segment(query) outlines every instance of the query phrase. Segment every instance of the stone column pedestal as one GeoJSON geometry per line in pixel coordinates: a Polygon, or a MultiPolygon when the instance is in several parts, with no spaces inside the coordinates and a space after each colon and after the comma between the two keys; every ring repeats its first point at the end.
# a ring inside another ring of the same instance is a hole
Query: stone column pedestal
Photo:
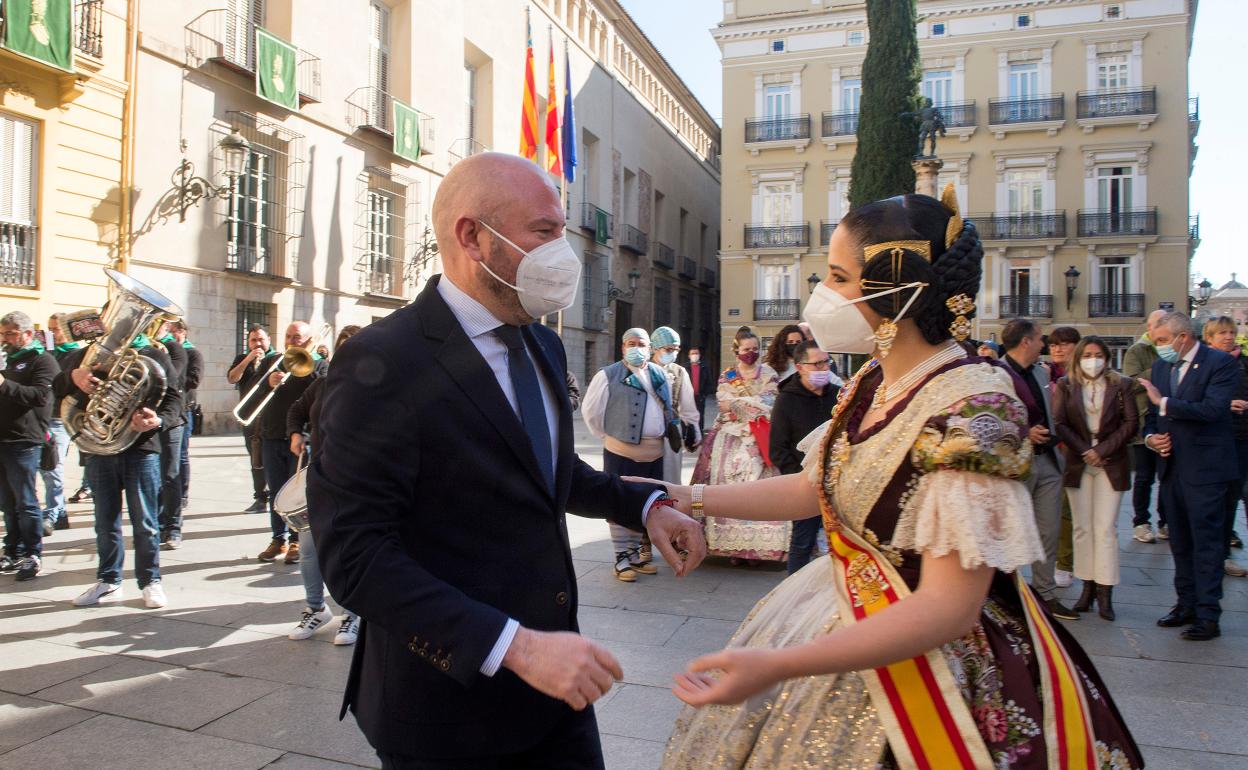
{"type": "Polygon", "coordinates": [[[939,190],[937,189],[939,172],[943,166],[943,161],[936,157],[915,159],[912,164],[916,174],[916,180],[915,193],[939,199],[939,190]]]}

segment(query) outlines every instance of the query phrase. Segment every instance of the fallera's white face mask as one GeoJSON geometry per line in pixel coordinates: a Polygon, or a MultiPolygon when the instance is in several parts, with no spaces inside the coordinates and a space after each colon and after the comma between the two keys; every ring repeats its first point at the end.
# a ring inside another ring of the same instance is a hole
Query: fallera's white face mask
{"type": "Polygon", "coordinates": [[[900,321],[921,292],[925,284],[915,282],[850,300],[822,283],[817,285],[804,311],[803,316],[821,349],[827,352],[862,354],[872,354],[875,348],[874,330],[855,304],[912,288],[918,287],[893,321],[900,321]]]}
{"type": "Polygon", "coordinates": [[[483,221],[478,220],[482,226],[523,255],[516,274],[516,284],[509,283],[500,277],[483,261],[482,266],[494,279],[518,292],[522,308],[535,319],[566,309],[575,301],[581,270],[581,263],[569,241],[564,237],[559,237],[527,252],[483,221]]]}

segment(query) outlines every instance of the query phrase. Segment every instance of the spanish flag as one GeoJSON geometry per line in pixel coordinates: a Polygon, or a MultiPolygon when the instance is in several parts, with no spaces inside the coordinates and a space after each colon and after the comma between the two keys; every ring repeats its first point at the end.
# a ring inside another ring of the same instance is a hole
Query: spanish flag
{"type": "Polygon", "coordinates": [[[520,135],[520,155],[537,163],[538,156],[537,133],[537,113],[533,50],[532,45],[531,24],[528,19],[526,10],[526,32],[527,36],[525,76],[520,135]]]}
{"type": "Polygon", "coordinates": [[[558,102],[556,88],[555,62],[553,56],[553,37],[549,47],[548,86],[545,133],[546,157],[546,167],[548,172],[560,178],[562,174],[562,165],[560,159],[560,142],[559,133],[558,102]]]}

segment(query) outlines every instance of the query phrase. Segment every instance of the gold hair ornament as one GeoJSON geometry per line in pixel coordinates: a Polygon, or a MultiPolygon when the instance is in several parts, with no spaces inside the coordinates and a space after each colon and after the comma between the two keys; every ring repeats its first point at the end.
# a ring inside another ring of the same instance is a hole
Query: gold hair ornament
{"type": "Polygon", "coordinates": [[[952,335],[960,343],[971,334],[972,329],[971,324],[967,316],[975,309],[975,304],[972,298],[965,293],[961,293],[950,298],[946,302],[947,308],[957,316],[949,328],[952,335]]]}
{"type": "Polygon", "coordinates": [[[950,248],[960,235],[964,225],[959,209],[955,187],[952,183],[948,183],[943,190],[940,197],[941,203],[953,213],[948,222],[945,235],[945,249],[950,248]]]}
{"type": "Polygon", "coordinates": [[[926,260],[931,261],[931,251],[929,242],[921,240],[898,240],[864,246],[863,252],[864,256],[864,264],[880,253],[885,251],[902,249],[917,252],[926,260]]]}

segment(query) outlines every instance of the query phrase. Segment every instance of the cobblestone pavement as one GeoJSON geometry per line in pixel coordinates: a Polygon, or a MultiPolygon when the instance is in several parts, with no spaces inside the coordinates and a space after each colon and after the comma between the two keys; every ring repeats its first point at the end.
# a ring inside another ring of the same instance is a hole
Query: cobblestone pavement
{"type": "MultiPolygon", "coordinates": [[[[183,549],[160,554],[169,604],[162,610],[146,610],[128,569],[124,603],[77,610],[69,601],[94,580],[95,554],[90,505],[71,506],[72,528],[48,538],[44,573],[30,583],[0,577],[0,769],[95,770],[178,767],[226,770],[268,767],[324,768],[377,765],[376,756],[351,720],[336,720],[351,649],[332,646],[332,626],[299,643],[284,637],[303,607],[297,566],[259,563],[255,557],[268,541],[267,516],[238,513],[250,500],[250,485],[240,438],[203,436],[192,441],[193,481],[183,549]]],[[[1248,767],[1248,579],[1227,579],[1221,640],[1192,644],[1153,623],[1173,602],[1171,562],[1165,545],[1132,542],[1125,510],[1121,528],[1123,584],[1116,593],[1118,621],[1110,624],[1094,616],[1069,624],[1099,666],[1153,768],[1229,769],[1248,767]]],[[[596,707],[609,768],[633,770],[656,767],[680,705],[667,689],[672,674],[694,656],[720,648],[755,601],[783,578],[782,570],[734,568],[715,560],[679,582],[663,564],[658,575],[628,586],[612,579],[607,528],[604,523],[569,517],[585,633],[607,645],[620,658],[626,678],[596,707]]],[[[600,448],[579,428],[578,449],[586,459],[599,466],[600,448]]],[[[80,469],[72,465],[67,486],[75,489],[80,469]]]]}

